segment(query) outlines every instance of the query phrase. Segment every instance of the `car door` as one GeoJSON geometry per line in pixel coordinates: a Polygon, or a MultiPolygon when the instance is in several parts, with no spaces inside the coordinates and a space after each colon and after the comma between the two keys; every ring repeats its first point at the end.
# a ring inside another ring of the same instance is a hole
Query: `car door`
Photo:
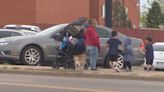
{"type": "Polygon", "coordinates": [[[99,35],[100,39],[100,49],[99,58],[98,58],[101,62],[105,57],[107,53],[108,49],[107,47],[106,47],[108,39],[110,38],[110,32],[109,31],[104,29],[105,28],[99,27],[97,27],[96,30],[99,35]]]}
{"type": "Polygon", "coordinates": [[[54,60],[58,52],[58,49],[61,43],[60,41],[55,40],[55,38],[51,37],[55,34],[60,34],[60,32],[56,32],[54,33],[47,38],[46,47],[47,51],[47,55],[50,60],[54,60]]]}

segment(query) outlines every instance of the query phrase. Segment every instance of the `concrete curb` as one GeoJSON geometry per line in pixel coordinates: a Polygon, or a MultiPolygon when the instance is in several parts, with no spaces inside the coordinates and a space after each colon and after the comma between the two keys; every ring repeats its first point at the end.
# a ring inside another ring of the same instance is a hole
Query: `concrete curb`
{"type": "Polygon", "coordinates": [[[143,76],[131,75],[127,75],[111,74],[97,74],[93,72],[94,73],[85,73],[78,71],[73,71],[67,70],[69,71],[59,70],[53,70],[45,71],[35,70],[37,71],[32,70],[28,70],[14,69],[16,70],[12,69],[13,70],[9,69],[0,69],[0,73],[16,74],[23,74],[38,75],[52,76],[63,77],[70,77],[85,78],[96,78],[111,79],[117,79],[132,80],[139,80],[154,81],[164,81],[164,77],[160,76],[156,77],[157,76],[143,76]]]}

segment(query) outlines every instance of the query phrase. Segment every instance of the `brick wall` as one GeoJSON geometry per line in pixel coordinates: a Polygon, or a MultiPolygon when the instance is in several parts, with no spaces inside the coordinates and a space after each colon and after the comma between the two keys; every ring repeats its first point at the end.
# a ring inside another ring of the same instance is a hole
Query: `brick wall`
{"type": "Polygon", "coordinates": [[[128,10],[128,16],[132,23],[132,25],[135,25],[137,29],[138,27],[139,29],[140,21],[140,10],[138,5],[137,4],[139,0],[124,0],[124,3],[128,10]]]}
{"type": "MultiPolygon", "coordinates": [[[[45,26],[63,23],[67,23],[79,17],[84,16],[92,18],[96,18],[100,24],[105,25],[104,20],[102,17],[102,7],[105,3],[105,0],[0,0],[0,12],[1,10],[0,19],[0,26],[7,24],[35,24],[45,26]]],[[[137,25],[138,25],[138,16],[135,14],[139,14],[133,11],[137,11],[136,8],[137,7],[133,7],[137,0],[125,0],[126,2],[126,6],[130,7],[129,10],[129,16],[133,23],[137,25]]]]}
{"type": "Polygon", "coordinates": [[[2,26],[6,24],[31,24],[35,23],[35,4],[36,6],[35,0],[0,0],[0,26],[2,26]]]}
{"type": "Polygon", "coordinates": [[[89,11],[89,1],[91,0],[36,0],[36,23],[43,24],[55,24],[66,23],[71,22],[71,21],[80,17],[83,16],[89,17],[90,14],[89,13],[90,9],[89,11]]]}
{"type": "Polygon", "coordinates": [[[164,28],[163,30],[153,29],[115,29],[118,31],[129,36],[143,39],[144,40],[147,35],[151,35],[153,39],[154,42],[164,42],[164,28]]]}

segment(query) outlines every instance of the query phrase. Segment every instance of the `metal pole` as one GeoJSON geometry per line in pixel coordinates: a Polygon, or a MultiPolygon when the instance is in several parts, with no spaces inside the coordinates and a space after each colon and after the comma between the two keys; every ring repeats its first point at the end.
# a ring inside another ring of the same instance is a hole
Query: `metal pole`
{"type": "Polygon", "coordinates": [[[123,1],[123,6],[125,6],[125,4],[124,0],[123,1]]]}
{"type": "Polygon", "coordinates": [[[106,12],[105,15],[106,15],[105,19],[105,23],[107,27],[112,28],[112,1],[114,0],[106,0],[105,3],[106,8],[105,11],[106,12]]]}

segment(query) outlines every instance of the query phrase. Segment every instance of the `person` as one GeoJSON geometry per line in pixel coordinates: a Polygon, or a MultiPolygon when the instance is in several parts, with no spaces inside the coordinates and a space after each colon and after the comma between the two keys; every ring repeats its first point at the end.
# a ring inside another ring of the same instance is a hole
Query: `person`
{"type": "Polygon", "coordinates": [[[123,52],[124,60],[123,58],[124,62],[123,67],[124,70],[129,71],[131,72],[132,70],[132,65],[131,64],[134,59],[134,57],[132,47],[132,42],[130,38],[128,36],[124,41],[124,46],[125,48],[123,52]],[[126,70],[127,68],[127,66],[129,70],[126,70]]]}
{"type": "Polygon", "coordinates": [[[97,21],[94,19],[89,19],[88,23],[89,25],[86,30],[85,35],[85,42],[86,50],[89,56],[90,60],[91,71],[92,70],[97,70],[96,66],[98,54],[99,50],[100,52],[100,47],[99,36],[97,32],[96,33],[96,29],[97,21]]]}
{"type": "Polygon", "coordinates": [[[109,47],[108,54],[109,59],[111,62],[111,64],[112,68],[118,72],[121,71],[117,68],[114,68],[114,64],[115,64],[119,56],[118,56],[120,52],[119,49],[119,45],[122,45],[122,42],[117,38],[118,34],[116,31],[112,31],[111,34],[112,37],[107,41],[107,47],[109,47]]]}
{"type": "Polygon", "coordinates": [[[154,50],[152,44],[152,38],[150,37],[146,37],[145,42],[146,45],[144,49],[145,54],[146,64],[144,68],[145,72],[146,70],[151,71],[153,67],[154,66],[152,66],[154,58],[154,50]]]}

